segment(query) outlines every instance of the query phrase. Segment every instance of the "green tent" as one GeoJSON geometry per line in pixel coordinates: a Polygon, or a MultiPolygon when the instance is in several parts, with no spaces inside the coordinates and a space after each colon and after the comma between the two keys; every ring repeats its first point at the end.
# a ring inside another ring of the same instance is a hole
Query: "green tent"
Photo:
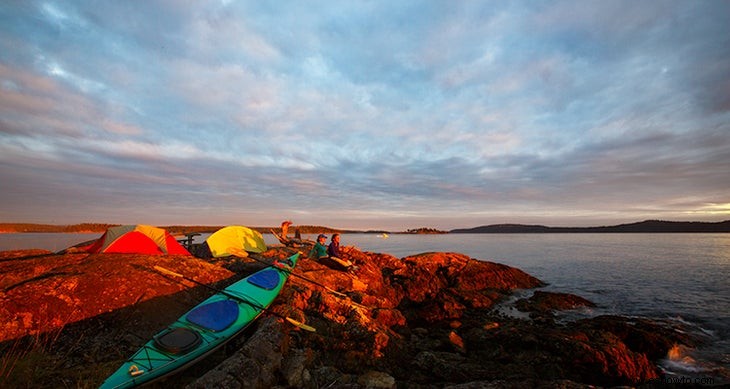
{"type": "Polygon", "coordinates": [[[228,226],[217,231],[208,237],[206,241],[213,257],[222,257],[234,255],[242,250],[249,252],[261,253],[267,250],[263,237],[259,232],[243,226],[228,226]]]}

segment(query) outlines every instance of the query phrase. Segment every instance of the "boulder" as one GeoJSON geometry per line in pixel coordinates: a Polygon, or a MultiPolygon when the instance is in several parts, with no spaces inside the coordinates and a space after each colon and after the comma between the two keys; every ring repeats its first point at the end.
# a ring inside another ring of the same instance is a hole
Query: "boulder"
{"type": "Polygon", "coordinates": [[[557,310],[559,311],[575,309],[583,307],[587,307],[591,308],[597,306],[592,302],[579,296],[573,294],[539,291],[535,291],[529,299],[521,299],[516,302],[516,307],[521,311],[529,312],[546,313],[557,310]]]}
{"type": "MultiPolygon", "coordinates": [[[[279,375],[282,370],[285,349],[284,334],[281,328],[282,323],[270,317],[260,321],[259,328],[233,355],[186,387],[192,389],[202,389],[214,387],[247,388],[267,388],[275,386],[278,382],[279,375]]],[[[292,366],[292,362],[300,360],[293,355],[287,363],[287,382],[302,383],[304,370],[292,366]]]]}
{"type": "Polygon", "coordinates": [[[376,371],[368,371],[358,377],[357,382],[362,388],[369,389],[396,389],[396,381],[393,377],[388,374],[384,372],[376,371]]]}

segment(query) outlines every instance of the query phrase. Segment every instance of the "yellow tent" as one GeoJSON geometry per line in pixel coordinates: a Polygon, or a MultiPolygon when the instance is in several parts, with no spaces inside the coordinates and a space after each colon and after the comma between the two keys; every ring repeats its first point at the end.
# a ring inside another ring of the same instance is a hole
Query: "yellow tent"
{"type": "Polygon", "coordinates": [[[240,254],[241,250],[258,253],[265,252],[267,248],[262,236],[259,232],[243,226],[228,226],[217,231],[208,237],[206,241],[213,257],[222,257],[240,254]]]}

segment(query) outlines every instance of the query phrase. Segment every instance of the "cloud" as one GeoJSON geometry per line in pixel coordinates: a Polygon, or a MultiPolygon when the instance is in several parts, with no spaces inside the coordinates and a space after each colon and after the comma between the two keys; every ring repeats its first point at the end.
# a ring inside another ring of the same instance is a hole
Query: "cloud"
{"type": "Polygon", "coordinates": [[[584,223],[652,217],[722,217],[722,205],[730,202],[724,176],[730,168],[727,110],[730,55],[726,4],[718,2],[530,2],[449,4],[413,2],[311,3],[203,2],[181,7],[155,1],[132,5],[124,2],[88,5],[72,2],[8,4],[0,13],[0,179],[16,185],[0,190],[0,200],[12,205],[1,218],[19,220],[42,219],[38,203],[67,203],[70,211],[59,213],[59,219],[89,220],[89,215],[135,223],[145,212],[128,210],[135,202],[159,211],[158,221],[225,223],[243,217],[274,224],[290,214],[331,225],[387,225],[438,220],[457,228],[468,221],[487,222],[574,220],[584,223]]]}

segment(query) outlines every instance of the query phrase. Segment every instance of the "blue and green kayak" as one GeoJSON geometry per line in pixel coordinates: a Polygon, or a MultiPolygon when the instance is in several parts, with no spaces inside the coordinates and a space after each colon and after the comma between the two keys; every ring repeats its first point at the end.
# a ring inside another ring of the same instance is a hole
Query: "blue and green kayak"
{"type": "MultiPolygon", "coordinates": [[[[284,260],[275,261],[274,264],[248,276],[213,295],[189,311],[156,335],[123,363],[121,367],[105,380],[100,388],[130,388],[168,376],[185,369],[214,351],[241,332],[269,307],[279,293],[299,258],[298,253],[284,260]]],[[[156,269],[188,279],[184,276],[158,268],[156,269]]]]}

